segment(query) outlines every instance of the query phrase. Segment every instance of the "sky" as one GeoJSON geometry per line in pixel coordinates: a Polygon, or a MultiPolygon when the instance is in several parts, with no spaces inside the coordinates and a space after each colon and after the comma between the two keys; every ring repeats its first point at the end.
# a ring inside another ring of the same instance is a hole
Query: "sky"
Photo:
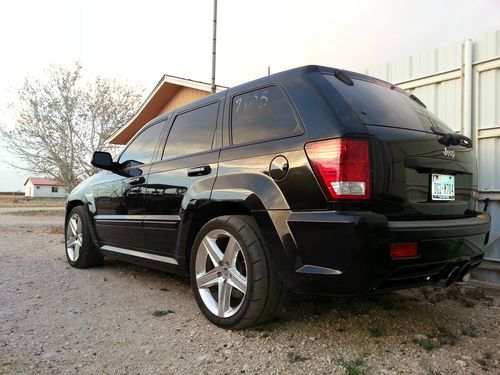
{"type": "MultiPolygon", "coordinates": [[[[323,0],[218,0],[217,57],[216,81],[219,85],[232,86],[266,75],[268,67],[274,72],[308,64],[319,64],[357,71],[430,49],[448,46],[483,33],[500,28],[500,0],[377,0],[323,0]]],[[[147,95],[164,74],[211,82],[211,64],[213,0],[147,0],[137,1],[119,0],[17,0],[0,2],[0,126],[15,126],[15,114],[10,108],[25,77],[42,77],[49,64],[71,65],[75,61],[82,63],[84,76],[89,79],[99,75],[143,86],[147,95]]],[[[14,169],[5,162],[13,159],[4,146],[0,145],[0,191],[20,190],[28,173],[14,169]]]]}

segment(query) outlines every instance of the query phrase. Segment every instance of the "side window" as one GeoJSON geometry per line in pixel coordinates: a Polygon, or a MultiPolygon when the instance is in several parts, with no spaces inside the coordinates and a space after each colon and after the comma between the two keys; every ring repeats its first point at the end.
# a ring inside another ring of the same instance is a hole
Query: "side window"
{"type": "Polygon", "coordinates": [[[280,89],[275,85],[232,97],[232,138],[233,144],[238,144],[275,138],[288,136],[301,131],[302,129],[298,123],[286,98],[280,89]]]}
{"type": "Polygon", "coordinates": [[[162,121],[147,128],[135,138],[122,154],[119,159],[119,164],[128,161],[132,161],[128,166],[151,163],[156,145],[161,134],[165,121],[162,121]]]}
{"type": "Polygon", "coordinates": [[[173,122],[164,151],[163,159],[171,158],[194,153],[206,151],[211,149],[217,121],[218,107],[218,103],[215,103],[178,115],[173,122]]]}

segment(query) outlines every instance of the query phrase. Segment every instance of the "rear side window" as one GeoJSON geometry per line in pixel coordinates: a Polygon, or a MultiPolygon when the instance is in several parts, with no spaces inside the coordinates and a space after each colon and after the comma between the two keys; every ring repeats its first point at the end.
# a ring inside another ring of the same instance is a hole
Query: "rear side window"
{"type": "Polygon", "coordinates": [[[162,121],[147,128],[135,138],[120,156],[119,161],[121,163],[129,161],[127,167],[140,164],[146,164],[151,162],[153,157],[154,152],[162,131],[164,123],[166,122],[162,121]]]}
{"type": "Polygon", "coordinates": [[[302,128],[299,124],[287,99],[281,90],[275,86],[271,86],[232,97],[232,104],[231,120],[232,124],[232,140],[233,144],[238,144],[288,136],[301,132],[302,128]]]}
{"type": "Polygon", "coordinates": [[[167,159],[200,152],[211,150],[217,121],[218,109],[218,102],[180,114],[176,117],[172,125],[164,150],[163,159],[167,159]]]}

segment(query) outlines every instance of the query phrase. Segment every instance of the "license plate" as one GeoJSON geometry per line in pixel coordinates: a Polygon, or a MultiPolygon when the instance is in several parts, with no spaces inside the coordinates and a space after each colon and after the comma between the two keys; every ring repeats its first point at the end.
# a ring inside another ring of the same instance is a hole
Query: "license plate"
{"type": "Polygon", "coordinates": [[[455,200],[455,180],[454,176],[449,175],[437,174],[432,174],[431,187],[432,196],[432,200],[439,200],[443,201],[450,200],[455,200]]]}

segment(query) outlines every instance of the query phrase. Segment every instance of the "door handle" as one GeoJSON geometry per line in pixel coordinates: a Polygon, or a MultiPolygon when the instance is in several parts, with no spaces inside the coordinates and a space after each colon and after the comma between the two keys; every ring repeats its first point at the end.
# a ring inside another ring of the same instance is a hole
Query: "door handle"
{"type": "Polygon", "coordinates": [[[196,176],[209,175],[207,174],[211,173],[211,167],[207,165],[207,166],[196,167],[194,168],[189,169],[187,173],[189,177],[190,176],[196,176]]]}
{"type": "Polygon", "coordinates": [[[141,176],[142,177],[138,177],[133,179],[129,181],[129,185],[137,185],[141,184],[145,182],[145,178],[141,176]]]}

